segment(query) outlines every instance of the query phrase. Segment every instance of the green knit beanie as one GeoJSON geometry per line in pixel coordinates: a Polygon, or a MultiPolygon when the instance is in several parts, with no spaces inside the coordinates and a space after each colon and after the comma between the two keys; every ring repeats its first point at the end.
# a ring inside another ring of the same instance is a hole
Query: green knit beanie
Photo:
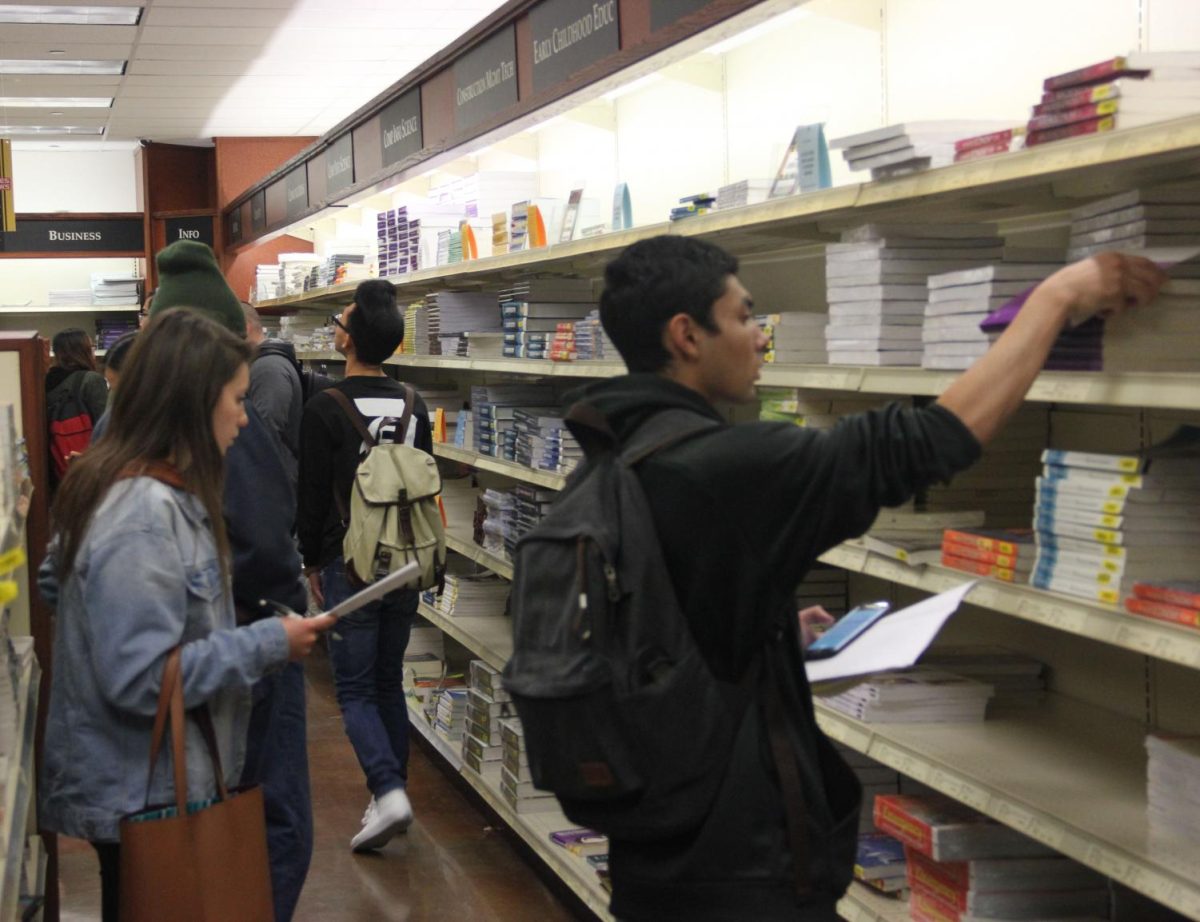
{"type": "Polygon", "coordinates": [[[246,324],[242,306],[222,275],[212,249],[206,244],[196,241],[181,240],[170,244],[157,253],[158,284],[149,313],[152,317],[164,310],[176,307],[191,308],[202,312],[240,337],[246,336],[246,324]]]}

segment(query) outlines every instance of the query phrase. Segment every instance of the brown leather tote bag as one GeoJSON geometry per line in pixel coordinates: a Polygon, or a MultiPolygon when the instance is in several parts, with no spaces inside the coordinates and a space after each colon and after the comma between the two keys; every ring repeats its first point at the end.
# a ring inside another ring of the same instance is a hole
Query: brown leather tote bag
{"type": "Polygon", "coordinates": [[[120,824],[120,920],[130,922],[274,922],[262,794],[260,787],[227,791],[208,708],[198,709],[196,716],[209,752],[218,789],[217,800],[188,807],[184,741],[185,723],[179,646],[168,655],[153,732],[149,764],[152,779],[169,712],[171,731],[175,803],[147,809],[123,818],[120,824]]]}

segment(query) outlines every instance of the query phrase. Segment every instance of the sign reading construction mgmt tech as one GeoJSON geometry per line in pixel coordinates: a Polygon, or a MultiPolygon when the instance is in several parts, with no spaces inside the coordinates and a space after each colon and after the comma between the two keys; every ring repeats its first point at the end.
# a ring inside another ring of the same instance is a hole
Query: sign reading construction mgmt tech
{"type": "Polygon", "coordinates": [[[515,28],[510,26],[501,30],[455,62],[453,66],[455,87],[455,130],[462,133],[515,105],[518,100],[516,65],[515,28]]]}
{"type": "Polygon", "coordinates": [[[533,46],[533,89],[537,92],[564,82],[580,69],[619,51],[618,0],[545,0],[529,13],[533,46]]]}

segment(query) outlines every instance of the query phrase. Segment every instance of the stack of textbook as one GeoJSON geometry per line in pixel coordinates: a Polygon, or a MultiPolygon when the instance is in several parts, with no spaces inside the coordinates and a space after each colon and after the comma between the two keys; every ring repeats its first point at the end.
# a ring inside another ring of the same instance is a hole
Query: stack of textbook
{"type": "Polygon", "coordinates": [[[979,644],[958,646],[940,646],[922,656],[921,664],[990,684],[995,692],[988,708],[1032,707],[1041,703],[1045,698],[1046,666],[1042,661],[1000,646],[979,644]]]}
{"type": "Polygon", "coordinates": [[[1200,836],[1200,737],[1150,733],[1145,741],[1148,758],[1147,781],[1148,807],[1148,819],[1152,839],[1165,840],[1164,844],[1190,849],[1200,836]]]}
{"type": "Polygon", "coordinates": [[[500,791],[508,806],[518,813],[542,812],[558,810],[558,802],[552,793],[535,788],[530,776],[521,723],[517,717],[500,719],[501,743],[502,747],[500,791]]]}
{"type": "Polygon", "coordinates": [[[1124,602],[1126,610],[1137,615],[1192,627],[1200,627],[1200,580],[1148,580],[1132,584],[1132,593],[1124,602]]]}
{"type": "Polygon", "coordinates": [[[1043,452],[1044,472],[1038,480],[1034,522],[1038,551],[1030,583],[1036,587],[1118,605],[1136,581],[1154,578],[1175,578],[1194,572],[1196,560],[1200,558],[1200,472],[1193,458],[1157,458],[1147,472],[1145,460],[1137,456],[1050,450],[1043,452]]]}
{"type": "Polygon", "coordinates": [[[495,617],[504,616],[510,583],[490,573],[467,575],[447,575],[437,606],[439,613],[448,617],[495,617]]]}
{"type": "Polygon", "coordinates": [[[931,275],[928,280],[929,293],[922,333],[924,350],[921,365],[926,368],[959,370],[967,368],[987,351],[1001,333],[983,331],[980,325],[986,317],[1013,297],[1033,287],[1062,266],[1061,255],[1046,252],[1045,261],[1001,262],[969,269],[931,275]]]}
{"type": "Polygon", "coordinates": [[[574,469],[582,460],[583,454],[582,449],[557,412],[549,413],[517,407],[513,419],[516,436],[515,455],[513,460],[528,467],[546,471],[566,473],[574,469]]]}
{"type": "Polygon", "coordinates": [[[902,176],[951,163],[955,154],[955,142],[962,138],[1007,128],[1008,123],[976,120],[960,121],[943,120],[894,124],[830,141],[830,149],[843,149],[843,155],[851,170],[870,170],[872,181],[902,176]]]}
{"type": "Polygon", "coordinates": [[[504,434],[513,428],[515,412],[518,407],[555,413],[557,401],[554,392],[549,386],[540,384],[493,384],[472,386],[470,396],[474,419],[474,443],[470,446],[480,453],[494,457],[504,457],[504,434]]]}
{"type": "Polygon", "coordinates": [[[1042,100],[1034,106],[1029,124],[1026,143],[1031,146],[1078,136],[1138,126],[1200,112],[1200,51],[1155,52],[1136,51],[1044,79],[1042,100]]]}
{"type": "Polygon", "coordinates": [[[509,693],[501,686],[500,672],[481,660],[471,660],[469,668],[469,684],[467,693],[465,730],[462,740],[462,757],[464,766],[495,787],[500,786],[502,750],[500,722],[504,719],[516,717],[509,693]]]}
{"type": "Polygon", "coordinates": [[[977,575],[1009,582],[1026,583],[1032,571],[1036,550],[1032,529],[969,529],[945,529],[942,541],[942,565],[977,575]]]}
{"type": "Polygon", "coordinates": [[[767,200],[773,183],[772,179],[744,179],[718,188],[715,205],[718,210],[762,202],[767,200]]]}
{"type": "Polygon", "coordinates": [[[467,688],[443,688],[436,695],[434,730],[445,742],[460,742],[465,732],[467,688]]]}
{"type": "Polygon", "coordinates": [[[1096,201],[1072,210],[1067,259],[1073,262],[1104,250],[1124,250],[1149,247],[1192,246],[1200,244],[1200,218],[1197,210],[1200,206],[1200,185],[1190,183],[1153,188],[1135,189],[1096,201]]]}
{"type": "Polygon", "coordinates": [[[982,266],[1003,256],[1003,242],[991,224],[932,225],[870,224],[843,233],[843,241],[826,246],[826,280],[830,322],[825,334],[830,364],[893,365],[920,365],[923,357],[922,335],[929,292],[927,286],[929,275],[982,266]]]}
{"type": "Polygon", "coordinates": [[[825,313],[802,312],[789,312],[759,316],[758,320],[769,340],[764,359],[765,363],[810,364],[826,364],[828,356],[825,346],[828,317],[825,313]]]}
{"type": "Polygon", "coordinates": [[[618,359],[619,356],[604,330],[599,318],[599,309],[592,309],[585,317],[574,324],[574,336],[577,360],[590,360],[603,361],[609,359],[618,359]]]}
{"type": "Polygon", "coordinates": [[[988,701],[995,694],[992,685],[955,674],[922,666],[911,669],[873,676],[845,691],[821,699],[824,704],[840,712],[867,723],[913,723],[976,722],[984,720],[988,701]]]}
{"type": "MultiPolygon", "coordinates": [[[[907,890],[907,866],[903,843],[891,836],[873,832],[862,832],[858,838],[854,869],[853,873],[856,880],[880,892],[902,896],[907,890]]],[[[871,799],[864,794],[863,804],[871,804],[871,799]]],[[[869,818],[871,811],[864,809],[863,813],[869,818]]]]}
{"type": "MultiPolygon", "coordinates": [[[[1102,346],[1104,371],[1200,372],[1200,325],[1196,322],[1200,314],[1200,278],[1172,278],[1164,285],[1149,310],[1127,311],[1105,320],[1102,346]]],[[[1195,262],[1172,269],[1174,273],[1200,268],[1195,262]]]]}
{"type": "Polygon", "coordinates": [[[571,325],[582,320],[596,308],[590,279],[557,278],[553,279],[533,279],[519,283],[499,293],[500,310],[503,321],[504,343],[503,353],[505,357],[520,358],[548,358],[553,338],[561,323],[571,325]]]}
{"type": "Polygon", "coordinates": [[[905,843],[911,916],[919,922],[982,922],[993,919],[1107,918],[1109,897],[1106,881],[1101,875],[945,796],[933,794],[877,796],[874,807],[877,828],[905,843]]]}

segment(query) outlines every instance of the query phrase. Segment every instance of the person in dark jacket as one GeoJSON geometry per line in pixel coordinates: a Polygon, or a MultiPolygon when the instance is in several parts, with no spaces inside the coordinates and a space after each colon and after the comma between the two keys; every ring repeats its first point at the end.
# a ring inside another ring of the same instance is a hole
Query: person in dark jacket
{"type": "Polygon", "coordinates": [[[261,318],[255,308],[246,302],[241,302],[246,323],[247,339],[257,350],[251,369],[250,399],[261,417],[269,424],[285,451],[284,458],[293,490],[297,482],[301,417],[304,403],[301,372],[292,343],[266,338],[261,318]]]}
{"type": "MultiPolygon", "coordinates": [[[[980,450],[1018,406],[1066,322],[1150,301],[1163,279],[1161,272],[1145,259],[1104,254],[1062,270],[1039,286],[1004,337],[931,406],[911,410],[898,405],[844,418],[829,432],[770,422],[724,425],[659,452],[637,469],[650,503],[672,583],[700,650],[717,679],[736,684],[758,666],[757,691],[729,754],[722,783],[704,821],[690,834],[650,841],[610,841],[611,913],[625,922],[657,922],[742,919],[832,922],[853,867],[861,788],[815,722],[792,592],[820,553],[868,529],[881,507],[901,504],[924,486],[947,480],[979,458],[980,450]],[[771,700],[782,701],[787,751],[798,772],[808,861],[797,864],[764,710],[771,700]]],[[[737,278],[737,260],[705,241],[672,235],[637,242],[607,266],[600,310],[603,325],[631,373],[593,384],[569,396],[599,408],[623,442],[654,413],[681,407],[721,420],[715,404],[752,402],[767,339],[757,324],[750,295],[737,278]]]]}
{"type": "MultiPolygon", "coordinates": [[[[54,408],[61,406],[72,406],[71,415],[77,410],[86,410],[93,425],[101,418],[107,406],[108,384],[97,368],[92,340],[83,329],[71,328],[61,331],[54,336],[51,343],[55,364],[48,372],[45,380],[47,416],[49,421],[57,420],[59,411],[54,408]]],[[[56,483],[58,478],[58,468],[52,453],[50,468],[51,480],[56,483]]],[[[78,450],[87,444],[86,435],[78,450]]]]}

